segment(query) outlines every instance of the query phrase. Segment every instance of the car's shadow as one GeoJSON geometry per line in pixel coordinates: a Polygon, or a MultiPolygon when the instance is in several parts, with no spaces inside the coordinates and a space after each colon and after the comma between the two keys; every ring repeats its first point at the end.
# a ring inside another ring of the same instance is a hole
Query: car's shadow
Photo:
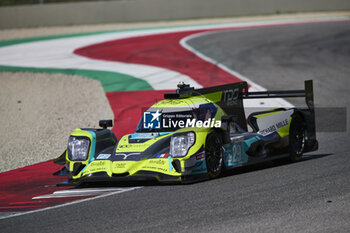
{"type": "MultiPolygon", "coordinates": [[[[240,167],[235,168],[224,172],[223,177],[242,174],[246,173],[251,172],[278,167],[293,164],[288,158],[285,159],[273,160],[259,163],[251,165],[240,167]]],[[[322,158],[327,156],[334,155],[331,153],[327,153],[329,154],[313,154],[303,155],[303,157],[300,161],[295,163],[301,163],[309,160],[322,158]]]]}
{"type": "Polygon", "coordinates": [[[303,155],[302,161],[305,161],[315,159],[326,157],[332,155],[333,155],[333,153],[330,153],[326,154],[309,154],[303,155]]]}
{"type": "MultiPolygon", "coordinates": [[[[76,186],[76,188],[91,188],[114,187],[126,187],[149,186],[155,186],[184,185],[188,185],[195,184],[203,182],[208,182],[208,179],[204,179],[198,181],[188,182],[184,184],[174,183],[168,184],[170,183],[161,183],[157,181],[124,181],[112,182],[114,181],[106,182],[86,183],[76,186]]],[[[286,159],[279,159],[281,160],[268,161],[246,166],[236,168],[228,170],[223,173],[222,177],[227,177],[261,170],[288,165],[293,163],[286,159]]],[[[310,160],[317,159],[333,155],[334,154],[328,153],[330,154],[308,154],[303,156],[302,160],[296,163],[301,163],[310,160]]]]}

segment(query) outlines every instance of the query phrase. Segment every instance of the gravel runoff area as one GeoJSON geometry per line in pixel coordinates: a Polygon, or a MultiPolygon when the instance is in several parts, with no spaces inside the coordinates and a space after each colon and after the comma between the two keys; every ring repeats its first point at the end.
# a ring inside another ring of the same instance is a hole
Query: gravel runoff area
{"type": "Polygon", "coordinates": [[[0,156],[1,160],[0,167],[1,172],[36,163],[49,160],[58,157],[66,148],[69,134],[74,128],[81,127],[98,127],[98,119],[113,119],[113,113],[100,82],[82,77],[57,74],[27,73],[18,72],[13,73],[5,72],[0,72],[0,135],[0,156]]]}
{"type": "MultiPolygon", "coordinates": [[[[100,83],[96,81],[76,76],[69,76],[61,74],[48,74],[11,72],[0,72],[0,149],[0,156],[1,160],[0,167],[1,172],[52,159],[60,155],[65,149],[69,133],[76,127],[98,127],[98,119],[110,119],[114,117],[100,83]],[[87,93],[80,90],[94,90],[87,93]]],[[[168,27],[172,26],[250,21],[296,18],[311,18],[327,16],[343,15],[345,12],[333,12],[331,13],[311,13],[245,17],[187,20],[164,22],[130,23],[122,23],[99,25],[86,25],[19,29],[0,30],[0,41],[33,37],[101,31],[154,27],[168,27]]]]}

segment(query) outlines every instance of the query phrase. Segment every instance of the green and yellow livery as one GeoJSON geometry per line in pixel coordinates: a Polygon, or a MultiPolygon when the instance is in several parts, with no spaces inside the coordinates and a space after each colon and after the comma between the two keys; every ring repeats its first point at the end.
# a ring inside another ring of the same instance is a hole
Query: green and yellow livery
{"type": "Polygon", "coordinates": [[[67,149],[55,162],[66,166],[58,174],[68,174],[69,178],[66,184],[80,184],[85,182],[143,180],[155,180],[165,182],[191,182],[196,180],[219,177],[224,170],[272,159],[289,158],[293,161],[299,161],[303,153],[317,150],[318,144],[316,139],[312,81],[305,81],[305,90],[279,91],[249,92],[247,82],[242,82],[200,89],[195,89],[185,84],[179,84],[176,92],[164,94],[164,100],[154,104],[144,113],[134,133],[126,135],[118,140],[108,127],[112,127],[112,120],[104,120],[100,121],[101,128],[87,129],[76,129],[70,134],[67,149]],[[262,98],[279,98],[282,97],[302,97],[306,99],[307,108],[279,108],[250,113],[247,119],[243,103],[243,99],[262,98]]]}

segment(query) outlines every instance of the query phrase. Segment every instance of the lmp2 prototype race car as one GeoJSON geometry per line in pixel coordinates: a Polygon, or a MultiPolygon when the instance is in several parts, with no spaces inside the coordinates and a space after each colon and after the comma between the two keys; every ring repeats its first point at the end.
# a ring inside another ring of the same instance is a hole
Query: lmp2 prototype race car
{"type": "Polygon", "coordinates": [[[76,129],[70,134],[67,149],[55,162],[59,164],[66,165],[56,175],[68,174],[69,179],[61,184],[75,185],[88,182],[142,180],[155,180],[165,182],[189,182],[197,180],[220,177],[224,170],[268,160],[287,158],[293,161],[297,161],[301,159],[303,153],[318,150],[315,128],[315,117],[313,99],[313,85],[311,80],[305,82],[305,90],[249,92],[247,82],[242,82],[199,89],[195,89],[185,84],[179,84],[176,92],[164,94],[164,100],[156,103],[143,113],[135,132],[124,136],[118,140],[112,131],[107,128],[112,126],[112,120],[101,120],[99,129],[76,129]],[[280,108],[251,113],[246,120],[243,99],[262,98],[280,98],[282,97],[302,97],[306,99],[307,108],[280,108]]]}

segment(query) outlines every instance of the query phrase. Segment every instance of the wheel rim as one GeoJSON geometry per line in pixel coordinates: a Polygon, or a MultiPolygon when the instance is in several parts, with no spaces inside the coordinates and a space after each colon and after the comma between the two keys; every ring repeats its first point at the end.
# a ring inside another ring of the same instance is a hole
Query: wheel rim
{"type": "Polygon", "coordinates": [[[211,173],[216,174],[220,172],[222,168],[222,154],[221,141],[216,137],[210,137],[207,143],[206,152],[206,157],[208,169],[208,171],[213,172],[211,173]]]}

